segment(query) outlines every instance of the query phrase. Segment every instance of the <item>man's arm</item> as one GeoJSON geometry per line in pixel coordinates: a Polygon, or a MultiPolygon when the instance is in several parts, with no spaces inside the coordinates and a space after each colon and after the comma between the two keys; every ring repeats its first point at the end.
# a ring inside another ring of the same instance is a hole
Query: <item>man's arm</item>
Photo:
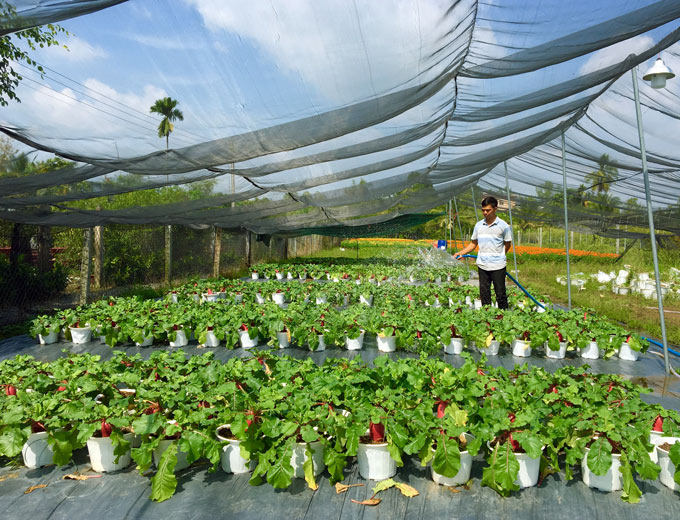
{"type": "Polygon", "coordinates": [[[505,247],[505,252],[507,253],[512,247],[512,242],[510,241],[506,241],[505,243],[504,241],[505,247]]]}
{"type": "Polygon", "coordinates": [[[455,253],[453,256],[456,259],[460,259],[460,257],[468,253],[473,251],[477,246],[478,245],[478,241],[476,239],[472,239],[469,244],[461,250],[455,253]]]}

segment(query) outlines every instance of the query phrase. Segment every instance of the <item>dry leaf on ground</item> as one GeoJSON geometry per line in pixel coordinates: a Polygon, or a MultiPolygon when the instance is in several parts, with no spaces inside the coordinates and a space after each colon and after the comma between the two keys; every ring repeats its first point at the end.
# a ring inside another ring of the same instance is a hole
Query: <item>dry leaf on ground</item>
{"type": "Polygon", "coordinates": [[[82,481],[94,478],[101,478],[101,475],[83,475],[71,474],[67,474],[62,477],[63,480],[75,480],[82,481]]]}
{"type": "Polygon", "coordinates": [[[370,498],[372,499],[367,499],[362,501],[358,501],[354,499],[351,499],[352,502],[362,505],[369,506],[373,506],[378,505],[381,501],[381,499],[377,498],[370,498]]]}
{"type": "Polygon", "coordinates": [[[39,484],[29,487],[25,492],[24,490],[24,494],[28,494],[38,489],[44,488],[47,487],[47,484],[39,484]]]}
{"type": "Polygon", "coordinates": [[[364,486],[364,484],[362,483],[348,485],[344,484],[338,483],[335,484],[336,491],[338,495],[339,494],[346,492],[349,488],[353,487],[357,487],[364,486]]]}
{"type": "Polygon", "coordinates": [[[407,484],[403,483],[396,483],[395,485],[401,492],[404,496],[411,498],[419,495],[419,491],[407,484]]]}
{"type": "Polygon", "coordinates": [[[2,482],[8,479],[13,479],[18,477],[20,475],[17,473],[10,473],[6,475],[0,477],[0,482],[2,482]]]}

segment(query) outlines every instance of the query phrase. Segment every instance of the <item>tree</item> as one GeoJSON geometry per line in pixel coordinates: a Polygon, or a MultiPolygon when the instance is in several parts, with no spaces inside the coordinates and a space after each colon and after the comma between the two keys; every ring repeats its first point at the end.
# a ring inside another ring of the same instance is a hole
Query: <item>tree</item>
{"type": "MultiPolygon", "coordinates": [[[[23,41],[31,51],[35,51],[37,47],[43,48],[58,45],[57,37],[58,33],[69,34],[66,30],[57,25],[49,24],[45,26],[35,27],[0,37],[0,106],[7,106],[10,100],[21,102],[16,93],[16,89],[23,77],[11,67],[12,61],[19,64],[23,62],[40,73],[42,78],[45,73],[44,68],[31,58],[26,50],[21,49],[17,44],[19,40],[23,41]]],[[[6,18],[10,19],[17,16],[15,7],[4,1],[0,0],[0,18],[6,18]]]]}
{"type": "Polygon", "coordinates": [[[159,138],[166,137],[166,151],[169,147],[169,135],[174,129],[173,121],[183,121],[183,114],[180,110],[176,108],[179,103],[180,102],[169,97],[165,97],[155,101],[154,105],[150,107],[150,113],[156,113],[163,116],[158,128],[158,134],[159,138]]]}
{"type": "Polygon", "coordinates": [[[618,179],[618,170],[613,162],[607,154],[602,154],[598,160],[598,169],[587,174],[584,181],[592,186],[589,189],[598,194],[608,193],[611,183],[618,179]]]}

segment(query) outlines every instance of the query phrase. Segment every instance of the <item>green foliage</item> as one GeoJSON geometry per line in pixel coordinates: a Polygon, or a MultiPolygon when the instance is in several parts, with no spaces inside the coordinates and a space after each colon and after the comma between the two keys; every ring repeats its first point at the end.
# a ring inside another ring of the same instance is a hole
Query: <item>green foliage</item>
{"type": "Polygon", "coordinates": [[[0,292],[7,303],[20,306],[24,306],[32,302],[43,300],[61,293],[66,288],[67,280],[67,271],[61,264],[56,263],[51,271],[43,272],[25,262],[21,257],[16,265],[12,266],[6,257],[0,255],[0,292]]]}

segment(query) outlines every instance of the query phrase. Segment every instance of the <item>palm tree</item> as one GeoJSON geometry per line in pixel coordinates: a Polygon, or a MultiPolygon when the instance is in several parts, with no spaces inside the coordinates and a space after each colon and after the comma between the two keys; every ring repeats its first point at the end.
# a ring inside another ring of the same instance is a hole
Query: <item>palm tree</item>
{"type": "Polygon", "coordinates": [[[598,169],[587,174],[585,178],[585,182],[591,185],[591,189],[598,194],[608,193],[611,183],[618,179],[618,170],[615,165],[607,154],[602,154],[598,161],[598,169]]]}
{"type": "Polygon", "coordinates": [[[165,97],[155,101],[154,105],[150,107],[150,112],[160,114],[163,118],[160,123],[158,129],[158,134],[159,138],[166,137],[166,151],[169,147],[169,135],[174,129],[173,121],[178,120],[183,121],[183,114],[180,110],[176,108],[179,103],[180,102],[169,97],[165,97]]]}

